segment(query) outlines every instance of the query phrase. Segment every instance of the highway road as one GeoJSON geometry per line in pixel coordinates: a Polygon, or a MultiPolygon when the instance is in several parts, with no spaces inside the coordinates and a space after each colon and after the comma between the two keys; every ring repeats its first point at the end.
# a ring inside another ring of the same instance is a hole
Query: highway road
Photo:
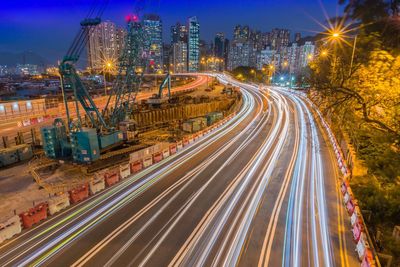
{"type": "Polygon", "coordinates": [[[337,180],[339,174],[333,154],[324,132],[315,120],[309,107],[302,98],[282,88],[271,88],[261,91],[255,86],[239,83],[225,76],[219,75],[221,80],[241,87],[243,94],[243,107],[232,120],[174,156],[63,212],[55,216],[0,247],[0,266],[28,265],[61,266],[325,266],[357,266],[357,261],[346,215],[341,202],[337,180]]]}

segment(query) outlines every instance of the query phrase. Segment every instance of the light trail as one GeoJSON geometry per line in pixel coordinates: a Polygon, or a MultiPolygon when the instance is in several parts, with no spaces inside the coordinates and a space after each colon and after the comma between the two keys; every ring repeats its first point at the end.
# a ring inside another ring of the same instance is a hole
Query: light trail
{"type": "MultiPolygon", "coordinates": [[[[189,177],[182,177],[186,180],[190,177],[190,181],[185,185],[168,200],[166,202],[138,231],[135,235],[130,238],[114,255],[105,265],[110,265],[115,262],[122,253],[126,251],[130,244],[135,241],[139,234],[143,232],[149,225],[155,221],[160,214],[182,191],[184,191],[197,176],[201,172],[207,168],[211,163],[223,153],[248,131],[255,120],[259,120],[256,116],[251,123],[238,135],[228,143],[227,143],[223,149],[221,149],[211,157],[210,157],[200,165],[194,169],[195,174],[189,177]]],[[[80,266],[85,263],[97,254],[103,248],[115,238],[119,234],[126,229],[136,221],[139,217],[135,215],[120,228],[105,238],[99,243],[90,251],[83,256],[76,262],[76,266],[80,266]]],[[[164,193],[162,197],[157,197],[156,201],[152,200],[151,206],[147,205],[140,213],[141,215],[143,210],[147,211],[153,206],[163,200],[167,195],[164,193]]],[[[236,157],[238,153],[243,149],[244,145],[243,143],[231,156],[232,158],[236,157]]],[[[248,134],[248,136],[246,139],[245,144],[249,143],[253,134],[248,134]]],[[[174,185],[168,189],[168,193],[175,189],[175,185],[174,185]]],[[[260,128],[256,126],[253,132],[257,131],[260,128]]],[[[195,194],[197,195],[201,193],[201,189],[195,194]]],[[[177,214],[181,214],[184,212],[180,210],[177,214]]],[[[182,205],[186,207],[188,203],[182,205]]],[[[195,198],[191,198],[191,202],[192,200],[195,198]]]]}
{"type": "MultiPolygon", "coordinates": [[[[214,244],[233,209],[237,205],[239,197],[242,195],[244,189],[248,184],[252,175],[256,169],[254,162],[260,162],[260,154],[265,153],[265,148],[269,148],[271,146],[271,142],[275,139],[282,120],[278,117],[276,126],[272,129],[272,133],[264,140],[263,144],[249,162],[239,175],[235,177],[228,188],[222,193],[220,198],[213,205],[201,222],[197,226],[189,238],[190,242],[186,242],[169,265],[172,266],[197,264],[195,265],[203,265],[206,257],[214,244]],[[200,238],[206,234],[204,233],[207,227],[212,229],[209,234],[209,238],[205,239],[205,245],[198,245],[200,238]],[[217,222],[211,225],[211,222],[224,205],[229,205],[224,211],[224,214],[219,217],[217,222]],[[201,257],[195,263],[187,262],[193,259],[194,256],[201,257]],[[195,251],[202,251],[201,256],[193,255],[195,251]],[[233,197],[231,196],[235,193],[233,197]]],[[[265,127],[266,120],[261,128],[265,127]]]]}
{"type": "MultiPolygon", "coordinates": [[[[178,162],[174,162],[160,170],[127,191],[112,200],[110,198],[111,196],[101,203],[101,207],[72,227],[64,231],[65,226],[56,232],[63,232],[56,238],[54,238],[54,233],[45,239],[41,239],[31,247],[33,248],[42,243],[47,242],[45,246],[30,255],[26,260],[21,262],[21,264],[27,264],[32,261],[52,248],[57,246],[57,249],[52,249],[50,254],[40,260],[39,263],[47,259],[51,255],[53,255],[61,249],[87,231],[91,229],[97,224],[101,222],[112,214],[137,197],[138,193],[142,193],[161,178],[160,175],[162,174],[166,175],[174,171],[202,150],[211,145],[235,127],[251,113],[254,107],[254,100],[246,95],[244,95],[244,106],[236,117],[238,119],[231,121],[234,123],[229,123],[222,128],[219,133],[205,142],[198,149],[193,149],[185,159],[178,162]],[[68,236],[72,236],[74,238],[68,238],[68,236]],[[61,241],[62,246],[58,246],[61,241]],[[49,237],[53,240],[48,241],[49,237]]],[[[119,190],[115,190],[115,195],[120,192],[120,190],[130,186],[132,182],[135,182],[139,179],[135,176],[132,178],[124,181],[122,185],[119,186],[119,190]]],[[[154,165],[146,172],[138,176],[141,178],[157,167],[154,165]]],[[[47,229],[39,235],[29,240],[30,242],[51,230],[47,229]]],[[[5,263],[8,264],[17,259],[12,258],[5,263]]],[[[53,228],[62,224],[66,219],[64,219],[61,223],[49,228],[53,228]]],[[[166,161],[172,161],[176,157],[171,157],[166,161]]],[[[85,209],[80,209],[77,214],[85,209]]],[[[1,257],[5,257],[7,255],[1,255],[1,257]]],[[[72,218],[68,217],[67,220],[72,218]]],[[[23,245],[22,243],[19,248],[23,245]]]]}
{"type": "MultiPolygon", "coordinates": [[[[250,265],[267,266],[333,266],[337,264],[335,256],[339,254],[333,246],[331,222],[344,223],[340,213],[337,220],[332,220],[332,212],[328,210],[327,199],[333,193],[326,191],[332,177],[326,175],[327,162],[323,162],[321,130],[314,117],[311,104],[302,96],[281,88],[270,88],[267,93],[255,86],[238,82],[224,75],[216,74],[217,78],[223,83],[241,87],[243,95],[243,107],[232,120],[177,154],[131,177],[93,197],[52,218],[1,247],[6,252],[0,255],[0,265],[52,265],[69,256],[69,249],[74,248],[76,258],[71,258],[74,267],[100,264],[104,266],[128,265],[133,266],[159,265],[180,266],[246,266],[250,265]],[[79,252],[79,242],[92,234],[99,236],[93,244],[84,244],[85,250],[79,252]],[[123,213],[130,207],[135,207],[136,203],[140,205],[128,214],[123,213]],[[110,225],[110,219],[117,221],[116,225],[110,225]],[[192,169],[186,164],[193,164],[192,169]],[[15,241],[15,246],[8,248],[15,241]]],[[[341,243],[340,258],[343,262],[342,249],[347,247],[341,243]]],[[[337,187],[333,197],[339,202],[337,187]]],[[[344,233],[340,232],[339,241],[345,240],[344,233]]]]}

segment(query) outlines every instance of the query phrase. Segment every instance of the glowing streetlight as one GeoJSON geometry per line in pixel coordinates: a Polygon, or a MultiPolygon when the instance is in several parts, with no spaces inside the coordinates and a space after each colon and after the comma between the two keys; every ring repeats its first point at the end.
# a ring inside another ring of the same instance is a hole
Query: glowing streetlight
{"type": "Polygon", "coordinates": [[[110,61],[106,61],[103,69],[103,73],[104,85],[104,91],[106,96],[107,94],[107,90],[106,77],[106,73],[107,71],[110,72],[113,66],[113,63],[110,61]]]}

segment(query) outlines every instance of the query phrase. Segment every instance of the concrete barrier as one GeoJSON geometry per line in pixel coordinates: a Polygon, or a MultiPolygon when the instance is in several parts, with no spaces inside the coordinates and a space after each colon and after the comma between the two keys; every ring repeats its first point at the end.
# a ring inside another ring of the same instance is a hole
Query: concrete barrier
{"type": "Polygon", "coordinates": [[[0,223],[0,244],[6,240],[10,239],[11,238],[15,235],[21,233],[22,230],[20,218],[19,216],[15,215],[3,223],[0,223]]]}
{"type": "Polygon", "coordinates": [[[121,179],[124,179],[130,176],[131,174],[130,165],[129,163],[127,164],[121,164],[120,167],[120,175],[121,179]]]}
{"type": "Polygon", "coordinates": [[[70,206],[70,202],[69,197],[68,195],[63,193],[63,194],[57,196],[51,197],[48,201],[49,207],[49,211],[50,215],[53,215],[58,212],[70,206]]]}

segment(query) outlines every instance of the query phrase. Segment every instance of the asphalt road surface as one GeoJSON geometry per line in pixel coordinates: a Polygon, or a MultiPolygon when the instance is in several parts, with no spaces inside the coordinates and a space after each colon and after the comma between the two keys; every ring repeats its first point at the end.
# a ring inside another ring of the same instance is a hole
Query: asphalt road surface
{"type": "Polygon", "coordinates": [[[65,211],[55,216],[0,247],[0,266],[32,265],[59,266],[271,266],[357,266],[355,246],[351,238],[348,218],[341,202],[337,180],[339,174],[331,148],[322,129],[314,118],[311,109],[301,97],[282,88],[270,88],[261,90],[251,85],[236,82],[225,76],[219,75],[221,80],[241,87],[243,94],[243,107],[232,120],[172,157],[65,211]]]}

